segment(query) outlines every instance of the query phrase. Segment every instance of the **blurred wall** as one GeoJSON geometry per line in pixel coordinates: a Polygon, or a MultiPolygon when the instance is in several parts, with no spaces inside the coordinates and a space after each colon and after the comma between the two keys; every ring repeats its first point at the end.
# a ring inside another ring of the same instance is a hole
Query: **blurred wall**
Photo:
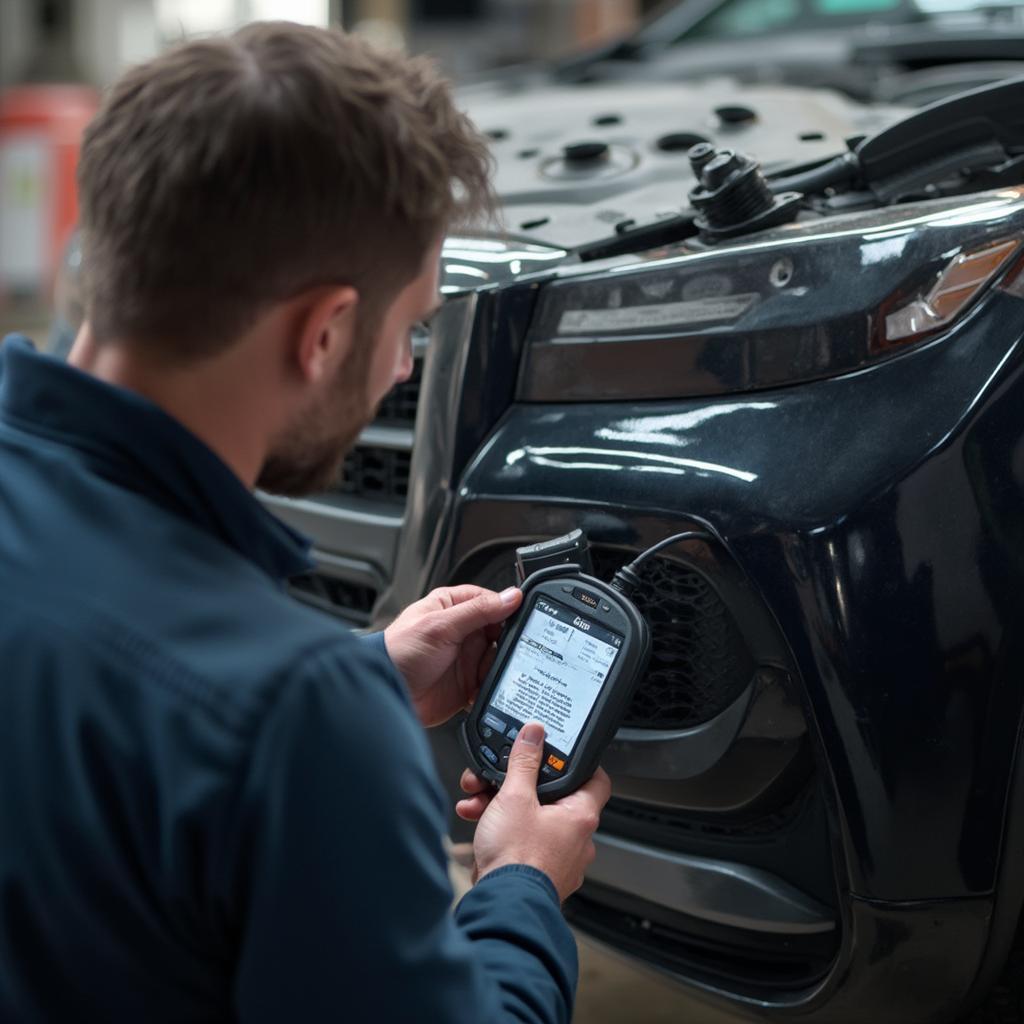
{"type": "Polygon", "coordinates": [[[9,84],[21,73],[35,40],[34,26],[35,4],[34,0],[0,0],[0,87],[9,84]]]}
{"type": "Polygon", "coordinates": [[[104,86],[112,82],[128,66],[149,59],[160,50],[160,41],[154,0],[75,0],[73,11],[73,37],[77,61],[86,78],[95,85],[104,86]]]}
{"type": "MultiPolygon", "coordinates": [[[[39,25],[55,15],[67,25],[65,54],[50,44],[44,78],[88,82],[102,87],[113,81],[126,67],[154,56],[166,44],[191,34],[229,30],[245,22],[262,18],[283,18],[323,25],[340,19],[341,0],[0,0],[0,88],[24,78],[30,57],[38,58],[43,35],[39,25]]],[[[397,17],[401,17],[405,0],[391,0],[397,17]]]]}

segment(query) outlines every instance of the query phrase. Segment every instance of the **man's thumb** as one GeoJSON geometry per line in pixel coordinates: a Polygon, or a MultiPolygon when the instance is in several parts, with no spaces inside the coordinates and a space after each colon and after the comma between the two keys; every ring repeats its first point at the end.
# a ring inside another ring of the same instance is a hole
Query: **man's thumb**
{"type": "Polygon", "coordinates": [[[483,590],[475,596],[449,608],[444,613],[446,631],[450,637],[460,642],[479,630],[502,622],[517,609],[522,599],[522,592],[517,588],[511,587],[499,593],[483,590]]]}
{"type": "Polygon", "coordinates": [[[542,757],[545,731],[543,725],[537,722],[529,722],[520,729],[510,753],[503,789],[535,791],[542,757]]]}

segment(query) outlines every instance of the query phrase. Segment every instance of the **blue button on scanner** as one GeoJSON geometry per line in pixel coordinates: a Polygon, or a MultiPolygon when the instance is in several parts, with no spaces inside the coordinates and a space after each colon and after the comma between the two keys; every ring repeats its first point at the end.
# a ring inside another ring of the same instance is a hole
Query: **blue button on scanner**
{"type": "Polygon", "coordinates": [[[479,749],[481,753],[487,760],[493,764],[497,764],[498,760],[498,755],[489,747],[485,745],[481,745],[479,749]]]}

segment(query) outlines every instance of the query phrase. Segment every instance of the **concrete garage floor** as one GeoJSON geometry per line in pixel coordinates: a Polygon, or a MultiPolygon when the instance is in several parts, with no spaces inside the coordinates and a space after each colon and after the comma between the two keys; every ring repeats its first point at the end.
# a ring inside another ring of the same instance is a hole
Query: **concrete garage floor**
{"type": "Polygon", "coordinates": [[[577,934],[580,953],[580,980],[574,1024],[739,1024],[741,1018],[723,1014],[681,994],[677,987],[650,972],[640,969],[592,944],[577,934]]]}

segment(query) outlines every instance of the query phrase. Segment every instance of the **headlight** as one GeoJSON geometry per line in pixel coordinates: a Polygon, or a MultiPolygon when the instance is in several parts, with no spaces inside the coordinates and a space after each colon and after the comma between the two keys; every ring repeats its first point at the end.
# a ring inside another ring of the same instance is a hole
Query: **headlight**
{"type": "Polygon", "coordinates": [[[955,322],[987,288],[996,276],[1020,249],[1020,243],[1017,239],[988,243],[972,251],[957,253],[938,275],[931,287],[894,312],[885,316],[885,339],[887,343],[909,342],[921,339],[955,322]]]}
{"type": "Polygon", "coordinates": [[[683,397],[755,390],[848,373],[902,352],[909,346],[953,331],[1000,281],[1016,281],[1024,231],[1024,189],[1010,189],[974,197],[929,202],[784,227],[734,245],[705,250],[680,249],[651,258],[561,270],[559,278],[543,288],[529,334],[518,394],[522,400],[551,402],[683,397]]]}

